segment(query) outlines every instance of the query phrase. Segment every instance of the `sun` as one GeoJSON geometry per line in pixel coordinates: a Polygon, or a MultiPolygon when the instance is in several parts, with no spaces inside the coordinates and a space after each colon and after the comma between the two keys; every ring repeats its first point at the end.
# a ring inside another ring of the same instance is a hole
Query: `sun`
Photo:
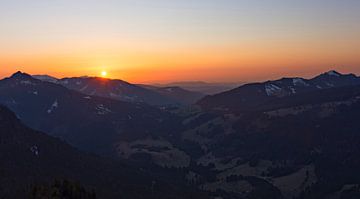
{"type": "Polygon", "coordinates": [[[108,75],[107,71],[101,71],[101,75],[102,77],[106,77],[108,75]]]}

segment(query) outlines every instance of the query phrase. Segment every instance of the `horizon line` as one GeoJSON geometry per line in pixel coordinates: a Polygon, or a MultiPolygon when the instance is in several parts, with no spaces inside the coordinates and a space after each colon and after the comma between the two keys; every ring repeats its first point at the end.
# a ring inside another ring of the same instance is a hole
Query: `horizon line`
{"type": "Polygon", "coordinates": [[[33,74],[25,72],[20,70],[9,75],[1,77],[3,78],[1,79],[9,78],[13,75],[19,72],[25,74],[27,74],[33,77],[36,76],[46,76],[60,80],[62,79],[69,78],[99,78],[113,80],[118,80],[127,82],[131,84],[138,85],[144,84],[153,85],[167,85],[171,84],[190,83],[195,83],[216,84],[243,84],[256,83],[260,83],[270,81],[272,81],[284,78],[297,78],[310,79],[320,75],[323,74],[334,71],[339,73],[342,75],[348,75],[352,74],[358,77],[360,76],[356,72],[352,72],[348,73],[339,72],[339,70],[329,69],[331,70],[326,70],[325,72],[317,73],[313,74],[311,77],[291,76],[280,76],[276,78],[262,79],[264,80],[256,81],[231,81],[227,82],[221,81],[216,82],[216,81],[194,80],[181,80],[161,82],[133,82],[125,80],[126,79],[108,77],[94,76],[89,75],[73,76],[55,77],[57,76],[42,73],[38,74],[33,74]]]}

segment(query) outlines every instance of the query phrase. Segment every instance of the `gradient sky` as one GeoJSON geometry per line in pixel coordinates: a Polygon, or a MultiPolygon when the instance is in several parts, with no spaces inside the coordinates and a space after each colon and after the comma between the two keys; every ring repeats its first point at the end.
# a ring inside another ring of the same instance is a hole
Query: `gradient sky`
{"type": "Polygon", "coordinates": [[[164,82],[186,80],[199,80],[220,82],[229,81],[254,81],[277,78],[283,76],[311,76],[317,73],[332,69],[360,74],[360,0],[354,0],[142,0],[0,0],[0,76],[4,77],[18,70],[34,74],[48,74],[60,77],[68,76],[97,75],[103,70],[108,71],[110,77],[141,83],[150,82],[164,82]]]}

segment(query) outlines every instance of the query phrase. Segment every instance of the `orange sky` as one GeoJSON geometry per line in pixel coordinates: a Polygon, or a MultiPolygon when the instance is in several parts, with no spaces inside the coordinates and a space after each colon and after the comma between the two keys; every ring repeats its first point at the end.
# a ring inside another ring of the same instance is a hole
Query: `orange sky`
{"type": "MultiPolygon", "coordinates": [[[[108,73],[110,78],[117,78],[138,83],[153,83],[192,80],[198,80],[214,82],[228,82],[257,81],[277,78],[284,76],[303,76],[308,77],[331,69],[335,69],[346,73],[350,72],[360,74],[360,63],[357,59],[360,55],[360,42],[358,48],[352,49],[346,48],[352,44],[345,43],[318,44],[309,42],[304,44],[297,44],[293,42],[279,44],[275,42],[264,45],[258,44],[236,45],[205,47],[200,46],[195,48],[178,47],[153,50],[153,49],[138,50],[134,49],[130,50],[118,48],[92,51],[84,50],[77,50],[55,49],[51,51],[43,51],[6,55],[0,54],[0,76],[7,76],[18,70],[33,74],[48,74],[58,77],[90,75],[88,76],[97,76],[105,69],[108,73]]],[[[96,46],[90,48],[97,49],[96,46]]]]}
{"type": "Polygon", "coordinates": [[[345,73],[350,72],[360,74],[360,26],[358,22],[360,5],[359,1],[350,1],[322,0],[316,1],[304,0],[300,2],[271,0],[262,3],[246,0],[226,0],[170,1],[158,0],[150,1],[140,0],[136,2],[128,0],[119,1],[107,0],[103,2],[95,1],[29,1],[14,0],[10,2],[0,2],[0,77],[5,77],[19,70],[32,74],[49,74],[57,77],[76,76],[99,76],[101,71],[106,70],[110,78],[117,78],[136,83],[160,83],[178,81],[197,80],[213,82],[245,82],[273,79],[285,76],[300,76],[309,77],[325,71],[335,69],[345,73]]]}

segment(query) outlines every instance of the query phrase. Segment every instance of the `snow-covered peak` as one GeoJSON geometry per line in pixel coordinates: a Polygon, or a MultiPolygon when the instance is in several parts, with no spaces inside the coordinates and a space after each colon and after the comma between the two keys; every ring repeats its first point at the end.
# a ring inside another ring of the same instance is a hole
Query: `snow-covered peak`
{"type": "Polygon", "coordinates": [[[341,73],[338,72],[334,70],[332,70],[327,72],[324,74],[331,76],[337,76],[335,77],[341,76],[341,73]]]}

